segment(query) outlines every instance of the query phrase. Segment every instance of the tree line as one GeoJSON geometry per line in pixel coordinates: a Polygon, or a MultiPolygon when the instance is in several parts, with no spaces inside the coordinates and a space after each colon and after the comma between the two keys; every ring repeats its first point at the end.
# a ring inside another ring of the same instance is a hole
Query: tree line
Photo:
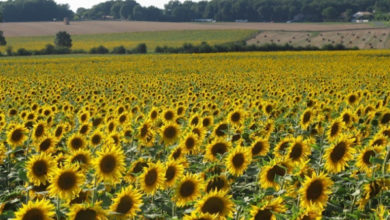
{"type": "Polygon", "coordinates": [[[159,9],[155,7],[143,7],[134,0],[115,0],[98,4],[89,9],[82,8],[78,9],[75,15],[75,19],[99,19],[106,18],[132,20],[157,21],[192,21],[196,19],[212,19],[218,21],[232,21],[241,20],[271,22],[304,21],[316,22],[333,21],[351,21],[353,14],[359,11],[366,11],[375,12],[372,19],[383,20],[390,20],[390,0],[215,0],[195,2],[189,1],[182,2],[177,0],[171,1],[165,5],[164,9],[159,9]]]}
{"type": "Polygon", "coordinates": [[[43,21],[62,20],[66,17],[70,18],[70,19],[74,17],[74,11],[70,10],[69,5],[65,4],[58,4],[51,0],[9,0],[5,2],[0,2],[0,14],[4,22],[14,22],[37,21],[43,21]]]}
{"type": "Polygon", "coordinates": [[[66,17],[76,20],[89,20],[112,19],[154,21],[192,21],[196,19],[212,19],[218,21],[232,21],[241,20],[271,22],[302,21],[314,22],[333,21],[351,21],[352,15],[358,11],[367,11],[374,12],[373,18],[379,20],[390,20],[390,0],[215,0],[195,2],[189,1],[182,2],[175,0],[171,1],[161,9],[152,6],[148,7],[144,7],[134,0],[111,0],[96,5],[89,9],[83,8],[79,8],[75,13],[70,10],[68,5],[57,4],[52,0],[9,0],[5,2],[0,2],[0,15],[2,12],[4,21],[47,21],[55,19],[60,20],[66,17]]]}

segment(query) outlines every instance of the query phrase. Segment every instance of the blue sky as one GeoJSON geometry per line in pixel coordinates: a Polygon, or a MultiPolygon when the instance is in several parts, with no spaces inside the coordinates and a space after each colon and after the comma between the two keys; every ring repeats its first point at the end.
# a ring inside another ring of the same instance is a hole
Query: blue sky
{"type": "MultiPolygon", "coordinates": [[[[58,3],[64,4],[65,3],[69,4],[72,10],[76,12],[77,8],[82,7],[89,8],[96,4],[107,1],[108,0],[54,0],[58,3]]],[[[163,8],[165,4],[169,2],[169,0],[136,0],[137,2],[143,6],[151,6],[151,5],[155,6],[159,8],[163,8]]],[[[194,1],[200,1],[198,0],[191,0],[194,1]]],[[[183,2],[183,0],[180,1],[183,2]]]]}

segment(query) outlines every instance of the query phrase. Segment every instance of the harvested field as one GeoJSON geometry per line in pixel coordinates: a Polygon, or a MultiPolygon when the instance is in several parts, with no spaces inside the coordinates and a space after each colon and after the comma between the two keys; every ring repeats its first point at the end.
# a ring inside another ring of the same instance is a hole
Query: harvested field
{"type": "Polygon", "coordinates": [[[263,31],[254,38],[247,41],[248,44],[255,44],[260,45],[269,43],[284,44],[288,43],[288,44],[296,46],[315,46],[320,47],[327,44],[333,44],[331,45],[342,44],[348,47],[357,47],[361,49],[382,49],[390,47],[390,28],[379,28],[377,29],[362,29],[350,30],[314,31],[263,31]]]}
{"type": "Polygon", "coordinates": [[[72,34],[89,34],[112,33],[138,32],[155,31],[186,30],[214,30],[237,29],[241,29],[273,31],[279,30],[288,31],[319,31],[342,30],[350,30],[374,28],[371,24],[363,24],[341,23],[336,24],[322,23],[294,23],[290,24],[282,23],[203,23],[185,23],[163,22],[144,22],[122,21],[83,21],[81,22],[73,22],[69,25],[66,25],[62,22],[26,22],[4,23],[0,23],[0,30],[3,30],[6,37],[33,36],[40,36],[53,35],[59,31],[66,31],[72,34]]]}

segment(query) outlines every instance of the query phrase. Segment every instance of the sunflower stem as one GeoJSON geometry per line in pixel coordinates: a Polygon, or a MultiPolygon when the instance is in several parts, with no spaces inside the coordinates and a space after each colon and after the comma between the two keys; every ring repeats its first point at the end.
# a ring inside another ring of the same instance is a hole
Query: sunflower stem
{"type": "Polygon", "coordinates": [[[388,145],[387,148],[387,152],[382,165],[382,175],[384,176],[386,173],[386,164],[388,159],[390,159],[390,145],[388,145]]]}
{"type": "Polygon", "coordinates": [[[60,212],[60,200],[59,196],[57,196],[56,211],[56,213],[57,219],[61,219],[60,212]]]}
{"type": "Polygon", "coordinates": [[[92,205],[96,204],[95,203],[96,197],[97,186],[96,175],[94,178],[94,185],[92,199],[92,205]]]}

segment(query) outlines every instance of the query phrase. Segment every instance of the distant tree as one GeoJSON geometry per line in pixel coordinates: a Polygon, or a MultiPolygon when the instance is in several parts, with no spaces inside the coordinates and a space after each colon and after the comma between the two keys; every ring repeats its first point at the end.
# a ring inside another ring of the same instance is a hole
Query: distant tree
{"type": "Polygon", "coordinates": [[[7,44],[7,43],[4,36],[2,31],[0,31],[0,46],[3,46],[7,44]]]}
{"type": "Polygon", "coordinates": [[[122,7],[122,2],[117,2],[113,4],[110,10],[111,17],[112,15],[114,18],[115,19],[120,19],[121,17],[120,11],[122,7]]]}
{"type": "Polygon", "coordinates": [[[327,20],[332,20],[337,19],[338,15],[338,14],[337,10],[333,7],[330,6],[322,10],[322,16],[327,20]]]}
{"type": "Polygon", "coordinates": [[[71,48],[72,46],[72,42],[71,35],[68,33],[64,31],[61,31],[56,34],[55,43],[56,46],[59,47],[71,48]]]}

